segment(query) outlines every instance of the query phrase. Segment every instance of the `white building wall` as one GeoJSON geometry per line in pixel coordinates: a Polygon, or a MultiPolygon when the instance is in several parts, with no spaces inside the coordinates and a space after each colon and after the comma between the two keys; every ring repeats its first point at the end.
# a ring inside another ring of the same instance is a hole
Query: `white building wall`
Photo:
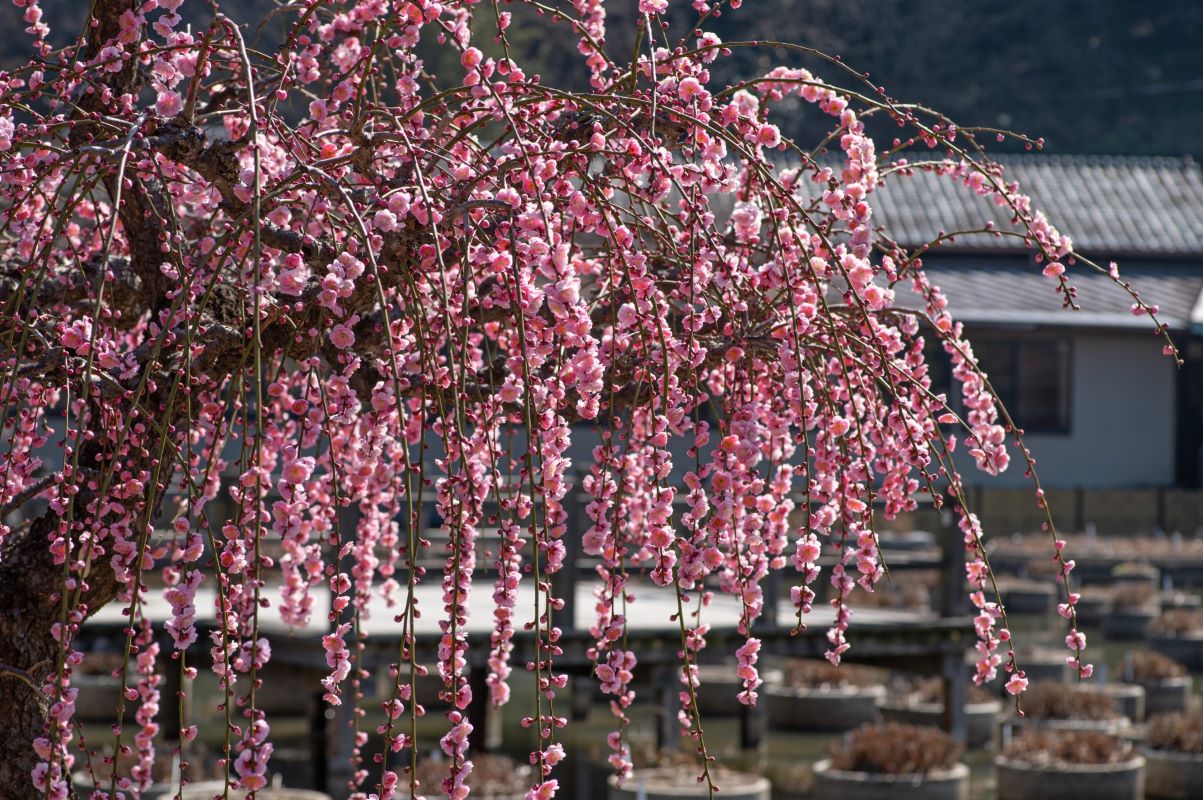
{"type": "MultiPolygon", "coordinates": [[[[1048,488],[1135,488],[1173,485],[1175,469],[1176,368],[1170,358],[1160,354],[1161,340],[1147,331],[1072,334],[1070,432],[1066,434],[1033,434],[1025,437],[1042,484],[1048,488]]],[[[968,484],[996,488],[1010,488],[1028,485],[1021,458],[1013,448],[1011,467],[1003,475],[992,478],[977,471],[962,453],[960,466],[968,484]]]]}

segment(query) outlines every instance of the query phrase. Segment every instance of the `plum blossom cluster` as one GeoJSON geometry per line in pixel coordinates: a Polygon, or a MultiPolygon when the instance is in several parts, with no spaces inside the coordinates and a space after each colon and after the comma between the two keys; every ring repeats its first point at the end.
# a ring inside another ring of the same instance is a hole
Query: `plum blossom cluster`
{"type": "MultiPolygon", "coordinates": [[[[1161,333],[1156,311],[1118,273],[1087,261],[977,145],[978,132],[892,100],[825,56],[724,85],[712,73],[733,47],[703,27],[719,6],[695,1],[699,25],[678,32],[663,0],[640,1],[641,47],[629,64],[606,46],[607,14],[602,0],[576,0],[559,10],[589,72],[589,93],[546,86],[514,58],[507,38],[516,15],[543,11],[520,1],[505,11],[452,0],[295,2],[278,9],[285,32],[276,53],[248,49],[238,25],[197,2],[200,26],[184,27],[184,0],[95,0],[84,34],[58,52],[36,1],[20,0],[36,57],[0,77],[0,407],[0,542],[22,580],[48,579],[53,614],[29,614],[20,652],[0,649],[0,662],[32,671],[31,728],[1,735],[0,785],[63,799],[79,755],[73,724],[79,626],[109,602],[126,614],[122,710],[104,747],[132,752],[135,764],[94,797],[137,796],[147,787],[159,730],[161,651],[152,629],[161,622],[183,675],[201,660],[216,675],[229,721],[219,737],[231,789],[266,786],[272,727],[256,696],[272,658],[270,619],[321,647],[325,702],[362,713],[365,640],[386,608],[400,645],[388,672],[380,757],[368,764],[370,732],[356,729],[351,795],[360,800],[436,794],[469,797],[478,701],[506,704],[520,681],[535,699],[520,717],[533,736],[530,800],[557,796],[562,747],[565,631],[587,632],[587,658],[615,719],[608,760],[621,778],[632,770],[628,730],[639,656],[627,639],[644,593],[671,597],[679,640],[680,730],[707,756],[696,700],[715,594],[737,598],[739,702],[758,702],[761,622],[776,619],[763,583],[783,571],[799,629],[807,624],[821,580],[831,584],[827,658],[837,664],[853,645],[851,595],[873,590],[888,568],[877,545],[876,522],[915,509],[924,494],[959,515],[976,615],[978,681],[1006,670],[1013,695],[1027,686],[954,460],[959,443],[974,466],[993,475],[1018,457],[1033,477],[1033,502],[1046,507],[1030,454],[920,256],[945,240],[902,248],[873,213],[880,185],[929,169],[1012,217],[1006,232],[985,221],[977,234],[1022,239],[1067,307],[1075,307],[1074,271],[1099,269],[1161,333]],[[801,100],[830,119],[831,155],[808,154],[782,136],[779,114],[801,100]],[[575,545],[595,564],[593,609],[568,619],[562,577],[576,578],[575,545]],[[429,671],[449,709],[438,741],[415,741],[429,671]],[[956,409],[931,384],[928,343],[946,352],[962,398],[956,409]],[[879,148],[864,125],[871,114],[908,128],[912,149],[879,148]],[[416,760],[437,748],[448,767],[440,786],[419,786],[416,760]],[[150,619],[148,598],[161,590],[169,619],[150,619]],[[432,88],[428,49],[446,54],[432,88]],[[473,618],[480,594],[492,597],[493,614],[473,618]]],[[[1063,587],[1070,664],[1087,678],[1069,558],[1049,516],[1050,551],[1063,587]]],[[[197,728],[181,719],[183,748],[197,728]]]]}

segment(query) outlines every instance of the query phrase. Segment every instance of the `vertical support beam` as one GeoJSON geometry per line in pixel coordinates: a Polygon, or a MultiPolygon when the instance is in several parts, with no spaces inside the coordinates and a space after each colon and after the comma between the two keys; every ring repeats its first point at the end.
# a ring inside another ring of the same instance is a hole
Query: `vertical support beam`
{"type": "Polygon", "coordinates": [[[187,703],[190,699],[190,693],[182,695],[182,683],[180,673],[179,652],[173,652],[168,648],[163,648],[171,654],[165,665],[163,685],[161,692],[160,714],[159,721],[165,742],[174,747],[178,747],[181,743],[180,730],[182,723],[180,712],[180,702],[183,695],[187,703]]]}
{"type": "Polygon", "coordinates": [[[583,490],[583,470],[574,470],[567,493],[564,498],[564,507],[566,515],[566,527],[562,539],[565,553],[562,568],[552,576],[553,594],[563,602],[563,607],[555,613],[558,626],[566,633],[576,628],[576,612],[575,593],[577,578],[577,564],[581,551],[581,540],[590,523],[585,509],[586,496],[583,490]]]}
{"type": "Polygon", "coordinates": [[[467,680],[472,693],[472,697],[467,713],[474,726],[469,736],[469,747],[473,753],[485,753],[497,750],[502,744],[501,738],[500,711],[491,701],[487,682],[488,668],[482,664],[472,665],[468,673],[467,680]]]}
{"type": "Polygon", "coordinates": [[[942,717],[942,727],[957,743],[967,744],[967,716],[966,711],[968,680],[968,670],[962,653],[944,655],[942,670],[944,702],[942,717]]]}
{"type": "Polygon", "coordinates": [[[966,584],[966,561],[963,535],[955,523],[955,514],[947,507],[940,511],[939,543],[941,548],[941,581],[939,605],[940,614],[944,617],[960,617],[968,614],[966,584]]]}
{"type": "Polygon", "coordinates": [[[763,751],[765,742],[766,712],[765,706],[766,698],[761,695],[756,706],[740,705],[739,727],[740,747],[742,751],[763,751]]]}
{"type": "Polygon", "coordinates": [[[680,706],[679,692],[681,687],[674,675],[675,670],[671,663],[656,666],[653,676],[653,687],[657,701],[657,717],[656,724],[658,748],[676,750],[681,747],[680,727],[677,717],[680,706]]]}
{"type": "MultiPolygon", "coordinates": [[[[961,617],[967,613],[966,573],[965,568],[966,559],[963,535],[955,523],[955,514],[946,507],[941,513],[940,543],[942,550],[942,572],[940,610],[942,617],[961,617]]],[[[941,669],[943,684],[944,706],[941,726],[958,742],[964,744],[967,740],[967,722],[966,713],[968,674],[963,648],[943,655],[941,669]]]]}
{"type": "MultiPolygon", "coordinates": [[[[180,663],[181,653],[171,651],[170,647],[164,647],[172,655],[166,660],[163,687],[161,693],[161,706],[160,723],[165,742],[169,747],[178,751],[178,757],[182,770],[184,764],[188,763],[189,743],[182,738],[181,730],[192,718],[192,696],[193,679],[182,676],[180,663]]],[[[194,769],[189,773],[185,773],[185,778],[199,773],[194,769]]]]}
{"type": "Polygon", "coordinates": [[[575,674],[570,677],[571,719],[578,722],[587,720],[591,709],[594,690],[597,684],[591,674],[575,674]]]}
{"type": "Polygon", "coordinates": [[[343,800],[349,795],[349,786],[354,774],[355,766],[352,762],[355,746],[355,734],[356,710],[349,694],[342,705],[329,710],[327,717],[328,723],[332,728],[329,743],[330,761],[327,773],[328,786],[326,792],[336,800],[343,800]]]}
{"type": "Polygon", "coordinates": [[[327,728],[326,706],[323,697],[322,691],[310,694],[308,707],[309,715],[309,738],[311,759],[313,767],[313,781],[316,788],[321,791],[329,791],[329,757],[328,750],[329,740],[327,728]]]}
{"type": "MultiPolygon", "coordinates": [[[[323,716],[325,734],[324,753],[325,791],[337,800],[347,797],[356,766],[352,761],[355,749],[355,736],[356,710],[350,691],[350,681],[345,681],[343,687],[348,690],[343,705],[331,708],[327,707],[321,696],[317,697],[318,711],[323,716]]],[[[354,540],[361,515],[357,505],[341,506],[337,511],[340,539],[343,543],[354,540]]],[[[354,606],[349,604],[342,614],[328,622],[329,631],[335,631],[340,624],[354,621],[354,606]]],[[[350,552],[338,562],[338,570],[351,575],[355,564],[353,556],[350,552]]],[[[332,587],[330,593],[330,603],[335,599],[332,587]]]]}
{"type": "Polygon", "coordinates": [[[781,579],[781,570],[770,570],[762,581],[763,605],[761,616],[753,623],[753,627],[766,628],[776,628],[779,622],[779,606],[781,579]]]}

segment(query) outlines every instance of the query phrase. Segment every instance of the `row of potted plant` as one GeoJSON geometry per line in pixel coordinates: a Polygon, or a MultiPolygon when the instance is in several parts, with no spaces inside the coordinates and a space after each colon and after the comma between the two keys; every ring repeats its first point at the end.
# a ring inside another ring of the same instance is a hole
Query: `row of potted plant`
{"type": "MultiPolygon", "coordinates": [[[[995,759],[998,800],[1061,800],[1072,796],[1098,800],[1139,800],[1143,798],[1203,798],[1203,712],[1159,714],[1151,722],[1147,745],[1139,749],[1130,740],[1099,730],[1060,730],[1033,728],[1016,737],[995,759]]],[[[817,800],[958,800],[969,796],[968,767],[960,761],[960,750],[945,733],[934,728],[884,723],[860,727],[815,767],[817,800]]]]}

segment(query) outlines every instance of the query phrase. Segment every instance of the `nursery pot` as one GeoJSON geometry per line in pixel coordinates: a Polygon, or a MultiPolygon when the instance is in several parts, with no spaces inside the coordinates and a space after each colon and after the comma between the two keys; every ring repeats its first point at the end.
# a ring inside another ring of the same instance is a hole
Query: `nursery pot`
{"type": "Polygon", "coordinates": [[[1049,613],[1055,604],[1056,588],[1051,582],[1047,584],[1033,581],[1000,587],[1000,591],[1004,605],[1008,613],[1017,614],[1044,614],[1049,613]]]}
{"type": "Polygon", "coordinates": [[[850,730],[866,722],[875,721],[879,716],[877,706],[886,696],[886,690],[883,686],[795,688],[791,687],[769,687],[767,691],[769,723],[776,727],[803,730],[850,730]]]}
{"type": "Polygon", "coordinates": [[[1148,639],[1150,648],[1177,661],[1190,669],[1196,670],[1203,669],[1203,633],[1194,632],[1188,634],[1175,636],[1158,634],[1150,635],[1148,639]]]}
{"type": "Polygon", "coordinates": [[[1098,592],[1087,592],[1082,595],[1075,607],[1075,614],[1080,625],[1094,625],[1102,623],[1112,606],[1112,600],[1109,595],[1098,592]]]}
{"type": "Polygon", "coordinates": [[[1035,765],[1001,756],[995,758],[995,763],[999,800],[1070,800],[1078,798],[1082,800],[1143,800],[1146,760],[1142,755],[1118,764],[1080,765],[1035,765]]]}
{"type": "MultiPolygon", "coordinates": [[[[983,747],[994,741],[998,726],[997,722],[1004,706],[1001,701],[966,704],[967,746],[972,748],[983,747]]],[[[940,727],[943,723],[943,703],[934,703],[883,702],[878,706],[884,721],[897,722],[923,726],[940,727]]]]}
{"type": "Polygon", "coordinates": [[[1134,722],[1142,721],[1146,715],[1146,693],[1142,686],[1130,684],[1120,683],[1116,684],[1104,684],[1101,688],[1102,692],[1112,698],[1115,704],[1116,710],[1128,719],[1134,722]]]}
{"type": "MultiPolygon", "coordinates": [[[[698,782],[692,768],[668,768],[637,768],[621,787],[617,785],[617,776],[611,775],[608,780],[608,800],[687,800],[691,798],[711,798],[707,782],[698,782]]],[[[771,784],[767,778],[749,773],[726,772],[714,782],[722,788],[720,796],[725,800],[771,800],[771,784]]]]}
{"type": "Polygon", "coordinates": [[[1188,676],[1180,676],[1160,680],[1136,681],[1145,691],[1145,712],[1147,718],[1159,713],[1185,711],[1189,710],[1192,686],[1192,679],[1188,676]]]}
{"type": "MultiPolygon", "coordinates": [[[[97,785],[86,772],[75,772],[71,779],[77,798],[89,798],[93,791],[98,789],[107,793],[111,784],[109,780],[103,778],[99,780],[97,785]]],[[[141,793],[140,797],[144,800],[168,800],[174,797],[178,788],[178,782],[165,781],[154,783],[141,793]]],[[[125,795],[129,798],[130,792],[125,789],[125,795]]],[[[186,800],[196,800],[191,798],[185,793],[186,800]]],[[[122,791],[118,786],[118,792],[122,791]]]]}
{"type": "Polygon", "coordinates": [[[1203,600],[1197,595],[1176,591],[1166,591],[1161,593],[1159,600],[1161,610],[1166,611],[1178,609],[1195,610],[1203,607],[1203,600]]]}
{"type": "MultiPolygon", "coordinates": [[[[302,789],[266,787],[258,790],[255,794],[257,800],[332,800],[330,795],[320,792],[302,789]]],[[[214,797],[222,797],[225,783],[221,781],[205,781],[186,785],[181,796],[181,800],[210,800],[214,797]]],[[[231,800],[245,800],[250,791],[230,788],[228,796],[231,800]]]]}
{"type": "Polygon", "coordinates": [[[890,774],[832,769],[830,759],[817,762],[814,768],[815,782],[814,797],[818,800],[969,800],[969,769],[967,765],[959,763],[946,770],[938,770],[923,774],[890,774]]]}
{"type": "MultiPolygon", "coordinates": [[[[1018,661],[1028,680],[1033,683],[1040,682],[1069,683],[1073,678],[1074,674],[1067,665],[1065,655],[1061,652],[1041,649],[1035,652],[1022,653],[1018,655],[1018,661]]],[[[1005,686],[1010,676],[1005,670],[999,669],[995,678],[984,685],[1007,699],[1011,696],[1006,691],[1005,686]]]]}
{"type": "Polygon", "coordinates": [[[1039,719],[1011,716],[1003,722],[1003,726],[1010,725],[1015,735],[1026,730],[1038,730],[1067,732],[1078,731],[1094,731],[1116,736],[1129,735],[1132,731],[1132,726],[1129,720],[1124,718],[1106,720],[1052,719],[1039,719]]]}
{"type": "Polygon", "coordinates": [[[1111,573],[1116,585],[1131,585],[1140,584],[1158,587],[1161,579],[1161,572],[1157,567],[1151,564],[1129,564],[1115,567],[1111,573]]]}
{"type": "Polygon", "coordinates": [[[1127,608],[1123,609],[1114,609],[1103,617],[1102,626],[1104,638],[1113,641],[1138,641],[1146,638],[1149,625],[1161,613],[1157,610],[1152,608],[1127,608]]]}
{"type": "MultiPolygon", "coordinates": [[[[740,714],[743,706],[738,699],[738,694],[744,690],[743,681],[738,676],[735,665],[700,665],[699,676],[701,683],[696,692],[696,701],[697,709],[702,715],[721,716],[728,716],[740,714]]],[[[759,672],[764,685],[757,691],[763,692],[768,687],[781,685],[783,678],[783,672],[777,669],[763,669],[759,672]]]]}
{"type": "Polygon", "coordinates": [[[1143,751],[1147,762],[1145,788],[1145,796],[1149,798],[1169,798],[1175,800],[1186,800],[1203,797],[1203,755],[1199,754],[1150,749],[1143,751]]]}

